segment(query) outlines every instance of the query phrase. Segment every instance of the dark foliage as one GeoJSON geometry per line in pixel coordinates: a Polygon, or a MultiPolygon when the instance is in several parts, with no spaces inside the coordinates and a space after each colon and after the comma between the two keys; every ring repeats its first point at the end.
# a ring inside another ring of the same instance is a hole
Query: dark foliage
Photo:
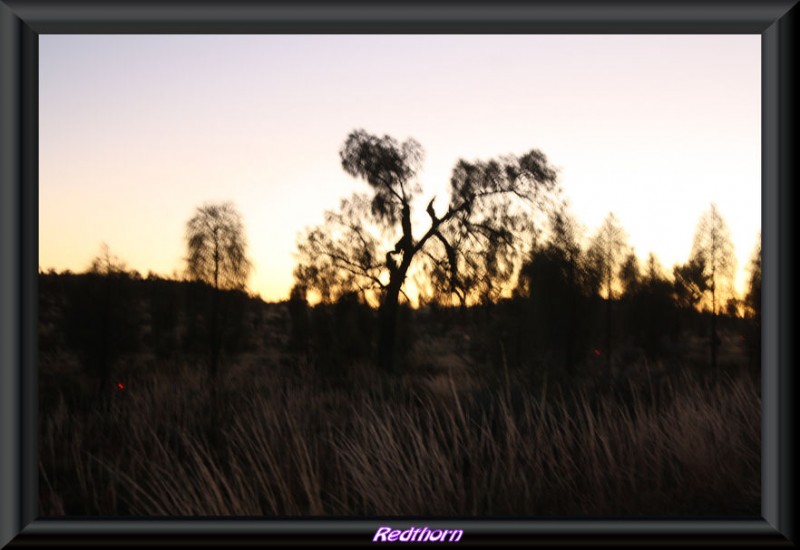
{"type": "Polygon", "coordinates": [[[744,338],[747,345],[751,366],[757,369],[760,365],[761,361],[761,304],[762,284],[761,261],[761,240],[759,234],[759,241],[751,259],[750,266],[750,278],[746,297],[745,298],[745,318],[750,321],[745,326],[744,338]]]}
{"type": "Polygon", "coordinates": [[[623,312],[623,331],[637,348],[642,349],[647,358],[653,360],[665,357],[674,347],[678,334],[678,317],[680,313],[673,299],[673,285],[660,274],[655,264],[655,259],[651,254],[647,273],[639,276],[628,284],[621,300],[623,312]]]}
{"type": "Polygon", "coordinates": [[[147,280],[149,291],[149,318],[151,330],[150,337],[150,344],[155,355],[160,359],[173,359],[180,351],[179,343],[180,337],[179,330],[179,312],[183,310],[184,306],[183,302],[184,294],[179,287],[180,283],[173,281],[156,277],[151,275],[147,280]]]}
{"type": "Polygon", "coordinates": [[[80,276],[67,276],[64,281],[65,301],[62,322],[65,345],[75,351],[85,370],[98,383],[98,392],[109,385],[115,365],[122,354],[139,350],[141,330],[141,311],[136,299],[134,288],[139,282],[126,273],[111,272],[105,274],[91,273],[80,276]]]}
{"type": "MultiPolygon", "coordinates": [[[[94,273],[74,274],[40,274],[40,317],[41,351],[55,352],[64,351],[74,353],[86,373],[103,385],[108,385],[116,365],[126,356],[149,355],[170,363],[186,357],[195,363],[207,355],[208,317],[211,312],[214,289],[204,283],[169,280],[150,275],[147,279],[137,278],[134,274],[120,271],[107,274],[94,273]]],[[[264,304],[240,290],[220,291],[219,301],[222,351],[229,356],[253,349],[260,334],[258,323],[264,304]]]]}
{"type": "Polygon", "coordinates": [[[290,292],[290,297],[288,303],[288,307],[290,322],[288,345],[290,351],[304,355],[308,354],[311,335],[311,326],[310,307],[307,300],[305,287],[301,285],[295,285],[290,292]]]}
{"type": "Polygon", "coordinates": [[[502,286],[511,281],[520,260],[518,244],[531,227],[531,215],[552,195],[557,193],[557,174],[540,151],[534,149],[523,155],[473,162],[459,160],[453,170],[446,210],[437,212],[434,196],[427,204],[424,213],[428,220],[421,234],[413,235],[415,200],[422,191],[415,179],[424,155],[421,147],[413,138],[401,143],[389,136],[374,136],[360,129],[349,133],[340,152],[342,167],[351,176],[364,180],[371,188],[371,194],[355,194],[351,199],[343,200],[339,211],[327,211],[325,224],[308,230],[298,240],[299,264],[295,271],[296,282],[314,290],[326,303],[350,292],[357,292],[379,304],[378,335],[376,362],[384,371],[393,372],[397,366],[395,359],[402,353],[399,333],[400,299],[413,265],[422,265],[435,292],[442,298],[457,297],[462,303],[495,301],[501,294],[502,286]]]}
{"type": "Polygon", "coordinates": [[[370,361],[373,357],[373,348],[375,317],[375,312],[354,293],[350,293],[343,296],[333,304],[318,304],[311,312],[311,327],[310,350],[318,372],[327,379],[345,378],[347,367],[355,362],[370,361]]]}

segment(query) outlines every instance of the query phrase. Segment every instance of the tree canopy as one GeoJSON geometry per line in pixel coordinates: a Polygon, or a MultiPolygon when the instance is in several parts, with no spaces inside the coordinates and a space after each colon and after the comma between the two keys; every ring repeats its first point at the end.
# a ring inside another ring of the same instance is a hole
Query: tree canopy
{"type": "Polygon", "coordinates": [[[187,222],[186,237],[188,252],[187,261],[187,272],[190,278],[210,284],[216,289],[244,289],[252,265],[246,255],[247,244],[241,215],[231,202],[222,203],[207,203],[196,209],[192,218],[187,222]]]}
{"type": "Polygon", "coordinates": [[[733,282],[736,265],[736,259],[734,255],[734,249],[729,229],[713,202],[708,211],[701,216],[696,231],[690,258],[690,263],[702,270],[703,290],[706,294],[710,293],[710,304],[711,318],[709,343],[712,370],[717,368],[717,347],[720,343],[717,333],[716,322],[721,303],[726,299],[734,296],[733,287],[733,282]]]}
{"type": "Polygon", "coordinates": [[[736,266],[736,260],[730,232],[716,205],[712,203],[709,209],[701,216],[696,229],[690,260],[696,266],[702,266],[702,272],[706,282],[705,292],[710,293],[712,313],[716,314],[720,303],[724,303],[724,299],[733,294],[733,282],[736,266]]]}
{"type": "Polygon", "coordinates": [[[401,143],[389,136],[380,137],[356,129],[348,135],[340,152],[342,167],[349,174],[365,181],[371,189],[371,193],[357,193],[341,202],[340,210],[326,212],[324,224],[307,230],[298,240],[298,265],[295,271],[296,282],[317,293],[323,301],[331,301],[354,291],[380,304],[382,330],[379,345],[379,362],[389,366],[399,296],[403,294],[413,260],[423,258],[417,267],[424,271],[433,290],[440,296],[455,296],[461,303],[491,300],[510,284],[522,261],[521,245],[530,233],[535,211],[557,193],[557,175],[543,153],[535,149],[520,156],[507,156],[484,161],[458,160],[452,172],[446,210],[436,209],[436,197],[430,198],[424,210],[426,218],[425,229],[415,236],[413,229],[416,200],[423,191],[415,178],[425,154],[413,138],[401,143]]]}
{"type": "Polygon", "coordinates": [[[213,287],[210,314],[208,318],[209,348],[210,356],[209,371],[212,378],[216,378],[219,372],[222,337],[220,293],[224,290],[240,290],[245,288],[251,265],[246,255],[246,239],[241,215],[231,202],[207,203],[197,208],[193,217],[187,222],[186,237],[188,250],[187,263],[187,271],[191,279],[205,283],[213,287]]]}

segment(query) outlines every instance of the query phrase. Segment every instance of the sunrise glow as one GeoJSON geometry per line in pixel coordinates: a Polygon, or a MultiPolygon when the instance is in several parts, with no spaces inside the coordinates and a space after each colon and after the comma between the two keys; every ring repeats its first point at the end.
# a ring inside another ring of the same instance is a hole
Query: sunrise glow
{"type": "Polygon", "coordinates": [[[760,42],[759,35],[513,36],[114,36],[41,35],[40,44],[39,262],[41,269],[84,271],[104,241],[129,268],[176,278],[185,270],[185,225],[196,207],[208,201],[231,200],[242,213],[254,269],[247,288],[268,301],[287,299],[291,287],[296,237],[306,227],[322,223],[325,210],[337,208],[341,198],[368,187],[343,172],[337,154],[348,132],[356,128],[422,143],[426,156],[419,180],[423,190],[416,221],[425,223],[424,205],[435,195],[438,206],[446,204],[450,172],[458,159],[477,160],[540,149],[560,171],[560,181],[575,216],[590,237],[610,210],[615,213],[642,263],[652,250],[667,270],[688,258],[697,221],[713,200],[730,227],[737,257],[737,288],[742,291],[761,223],[760,42]]]}

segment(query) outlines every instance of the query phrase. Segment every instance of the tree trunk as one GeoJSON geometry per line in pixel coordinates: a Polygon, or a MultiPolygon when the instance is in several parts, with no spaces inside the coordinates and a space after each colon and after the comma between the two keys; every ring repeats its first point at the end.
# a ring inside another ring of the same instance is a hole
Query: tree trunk
{"type": "Polygon", "coordinates": [[[212,384],[216,385],[219,367],[220,343],[219,298],[220,291],[214,288],[213,292],[211,321],[210,324],[210,348],[211,353],[210,372],[212,380],[212,384]]]}
{"type": "Polygon", "coordinates": [[[716,322],[717,318],[715,294],[715,289],[712,282],[712,306],[711,329],[711,335],[710,339],[711,343],[711,368],[713,373],[716,373],[717,357],[717,341],[716,322]]]}
{"type": "Polygon", "coordinates": [[[567,320],[567,325],[565,342],[564,357],[565,365],[567,374],[572,378],[575,374],[574,351],[576,338],[577,308],[577,296],[578,292],[575,277],[575,270],[570,262],[568,270],[568,282],[569,302],[567,320]]]}
{"type": "Polygon", "coordinates": [[[400,292],[411,262],[412,255],[411,251],[406,251],[400,265],[392,270],[390,277],[390,281],[379,310],[378,366],[387,372],[393,372],[396,367],[395,363],[396,349],[396,334],[399,300],[400,292]]]}
{"type": "Polygon", "coordinates": [[[210,369],[212,381],[212,385],[216,386],[219,363],[219,334],[220,330],[219,323],[219,292],[220,294],[219,282],[220,262],[221,260],[217,235],[217,228],[214,231],[214,285],[212,303],[212,313],[210,327],[211,360],[210,369]]]}
{"type": "Polygon", "coordinates": [[[612,376],[611,365],[611,323],[612,319],[611,308],[612,307],[610,294],[607,299],[606,314],[606,355],[605,360],[607,372],[610,380],[612,376]]]}
{"type": "Polygon", "coordinates": [[[221,395],[220,390],[219,369],[220,347],[221,339],[220,334],[221,330],[220,315],[220,290],[214,287],[212,301],[212,312],[210,326],[210,349],[211,353],[210,372],[210,401],[209,405],[210,411],[210,418],[209,435],[214,447],[220,446],[220,415],[221,405],[220,401],[221,395]]]}
{"type": "Polygon", "coordinates": [[[393,372],[395,368],[395,358],[397,315],[398,311],[399,295],[402,280],[398,275],[397,280],[391,280],[380,307],[379,312],[378,364],[381,369],[387,372],[393,372]]]}
{"type": "Polygon", "coordinates": [[[564,342],[564,361],[565,369],[570,378],[574,377],[575,371],[574,357],[575,339],[575,317],[574,306],[571,306],[568,316],[566,332],[564,342]]]}
{"type": "Polygon", "coordinates": [[[112,337],[111,302],[112,298],[111,283],[111,274],[103,275],[104,295],[102,305],[102,324],[99,337],[100,341],[100,351],[98,359],[97,396],[101,403],[105,404],[108,396],[109,387],[111,379],[111,355],[112,337]]]}

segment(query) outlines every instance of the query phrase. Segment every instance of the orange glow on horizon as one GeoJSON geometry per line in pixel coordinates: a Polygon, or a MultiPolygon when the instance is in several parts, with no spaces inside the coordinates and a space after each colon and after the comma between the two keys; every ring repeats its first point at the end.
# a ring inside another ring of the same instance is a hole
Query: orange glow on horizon
{"type": "MultiPolygon", "coordinates": [[[[267,301],[287,300],[292,286],[296,237],[305,228],[322,223],[325,210],[337,209],[340,199],[370,188],[344,173],[337,154],[347,133],[358,127],[403,140],[413,136],[426,150],[419,181],[424,195],[416,209],[417,223],[426,223],[424,205],[434,196],[437,210],[447,207],[450,171],[459,159],[489,159],[539,148],[558,169],[561,186],[585,235],[591,235],[609,211],[615,212],[643,266],[649,250],[657,254],[667,273],[688,258],[697,221],[714,200],[731,229],[738,260],[735,288],[741,298],[747,285],[749,260],[761,225],[761,80],[760,35],[577,35],[381,36],[41,35],[39,47],[39,262],[42,270],[85,272],[103,241],[132,270],[180,279],[184,270],[185,225],[195,207],[207,201],[230,200],[242,211],[253,268],[247,289],[267,301]]],[[[405,290],[414,301],[419,293],[411,279],[405,290]]]]}

